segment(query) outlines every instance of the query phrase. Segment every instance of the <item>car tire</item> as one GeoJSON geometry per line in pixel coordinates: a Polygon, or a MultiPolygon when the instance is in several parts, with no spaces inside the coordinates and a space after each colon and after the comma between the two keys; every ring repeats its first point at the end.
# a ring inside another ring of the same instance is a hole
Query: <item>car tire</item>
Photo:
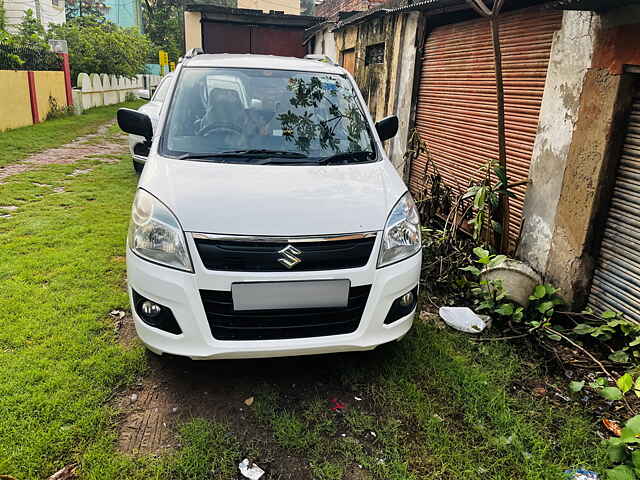
{"type": "Polygon", "coordinates": [[[141,174],[144,168],[144,164],[142,164],[134,160],[132,161],[134,170],[138,175],[141,174]]]}

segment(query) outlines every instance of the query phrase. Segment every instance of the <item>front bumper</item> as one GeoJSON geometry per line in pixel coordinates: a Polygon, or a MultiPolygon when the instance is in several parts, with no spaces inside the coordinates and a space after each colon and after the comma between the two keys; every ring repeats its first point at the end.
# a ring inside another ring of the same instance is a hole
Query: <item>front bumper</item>
{"type": "Polygon", "coordinates": [[[388,325],[383,323],[394,300],[413,289],[418,283],[421,263],[420,253],[398,263],[379,269],[375,268],[380,239],[379,235],[368,263],[364,267],[349,269],[314,272],[224,272],[207,270],[200,260],[192,238],[188,233],[187,238],[192,256],[195,273],[182,272],[151,263],[140,258],[127,249],[127,267],[130,299],[132,289],[144,297],[171,309],[183,333],[175,335],[150,326],[143,322],[132,307],[136,330],[143,343],[152,351],[190,357],[196,359],[251,358],[287,356],[365,350],[370,350],[381,344],[403,337],[411,328],[414,312],[388,325]],[[200,295],[200,290],[215,290],[230,291],[233,282],[317,280],[349,279],[352,286],[371,285],[369,297],[358,327],[353,333],[317,337],[276,340],[230,341],[213,338],[200,295]]]}

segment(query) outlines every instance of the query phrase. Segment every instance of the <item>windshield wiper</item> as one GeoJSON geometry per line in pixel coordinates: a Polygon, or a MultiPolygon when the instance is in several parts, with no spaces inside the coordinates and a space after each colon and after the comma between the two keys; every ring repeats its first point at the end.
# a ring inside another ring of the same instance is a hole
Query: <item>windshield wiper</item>
{"type": "Polygon", "coordinates": [[[294,159],[308,158],[308,156],[302,153],[284,150],[254,149],[246,149],[244,150],[239,150],[216,152],[204,154],[196,154],[186,153],[178,157],[178,159],[188,159],[192,160],[203,159],[228,158],[296,158],[294,159]]]}
{"type": "Polygon", "coordinates": [[[375,157],[375,153],[371,151],[358,151],[354,152],[342,152],[331,156],[318,159],[317,164],[321,165],[338,164],[361,163],[372,161],[375,157]]]}

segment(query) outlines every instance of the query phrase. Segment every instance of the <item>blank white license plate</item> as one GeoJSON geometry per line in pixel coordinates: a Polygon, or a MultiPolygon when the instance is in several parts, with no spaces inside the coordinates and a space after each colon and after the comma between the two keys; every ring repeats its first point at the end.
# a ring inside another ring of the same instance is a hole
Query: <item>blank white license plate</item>
{"type": "Polygon", "coordinates": [[[233,283],[231,287],[234,310],[238,311],[247,310],[289,309],[308,308],[317,308],[346,307],[348,303],[350,280],[320,280],[314,281],[263,282],[243,283],[233,283]]]}

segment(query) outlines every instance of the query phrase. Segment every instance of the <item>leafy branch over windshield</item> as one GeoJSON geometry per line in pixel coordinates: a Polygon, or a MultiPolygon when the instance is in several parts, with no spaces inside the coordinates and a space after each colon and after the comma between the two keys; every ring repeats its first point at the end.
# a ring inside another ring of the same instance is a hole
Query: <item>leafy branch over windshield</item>
{"type": "Polygon", "coordinates": [[[283,135],[287,141],[292,141],[300,150],[308,153],[312,142],[318,140],[320,147],[324,150],[330,149],[337,153],[341,151],[340,147],[339,138],[344,138],[345,134],[349,144],[348,151],[356,152],[362,150],[362,135],[366,129],[365,121],[356,99],[352,91],[337,87],[334,81],[330,80],[323,81],[320,77],[314,76],[307,81],[302,78],[290,78],[287,88],[293,93],[293,97],[288,101],[296,110],[289,109],[286,113],[279,114],[278,119],[282,124],[283,135]],[[343,129],[342,135],[337,135],[337,129],[343,129]]]}

